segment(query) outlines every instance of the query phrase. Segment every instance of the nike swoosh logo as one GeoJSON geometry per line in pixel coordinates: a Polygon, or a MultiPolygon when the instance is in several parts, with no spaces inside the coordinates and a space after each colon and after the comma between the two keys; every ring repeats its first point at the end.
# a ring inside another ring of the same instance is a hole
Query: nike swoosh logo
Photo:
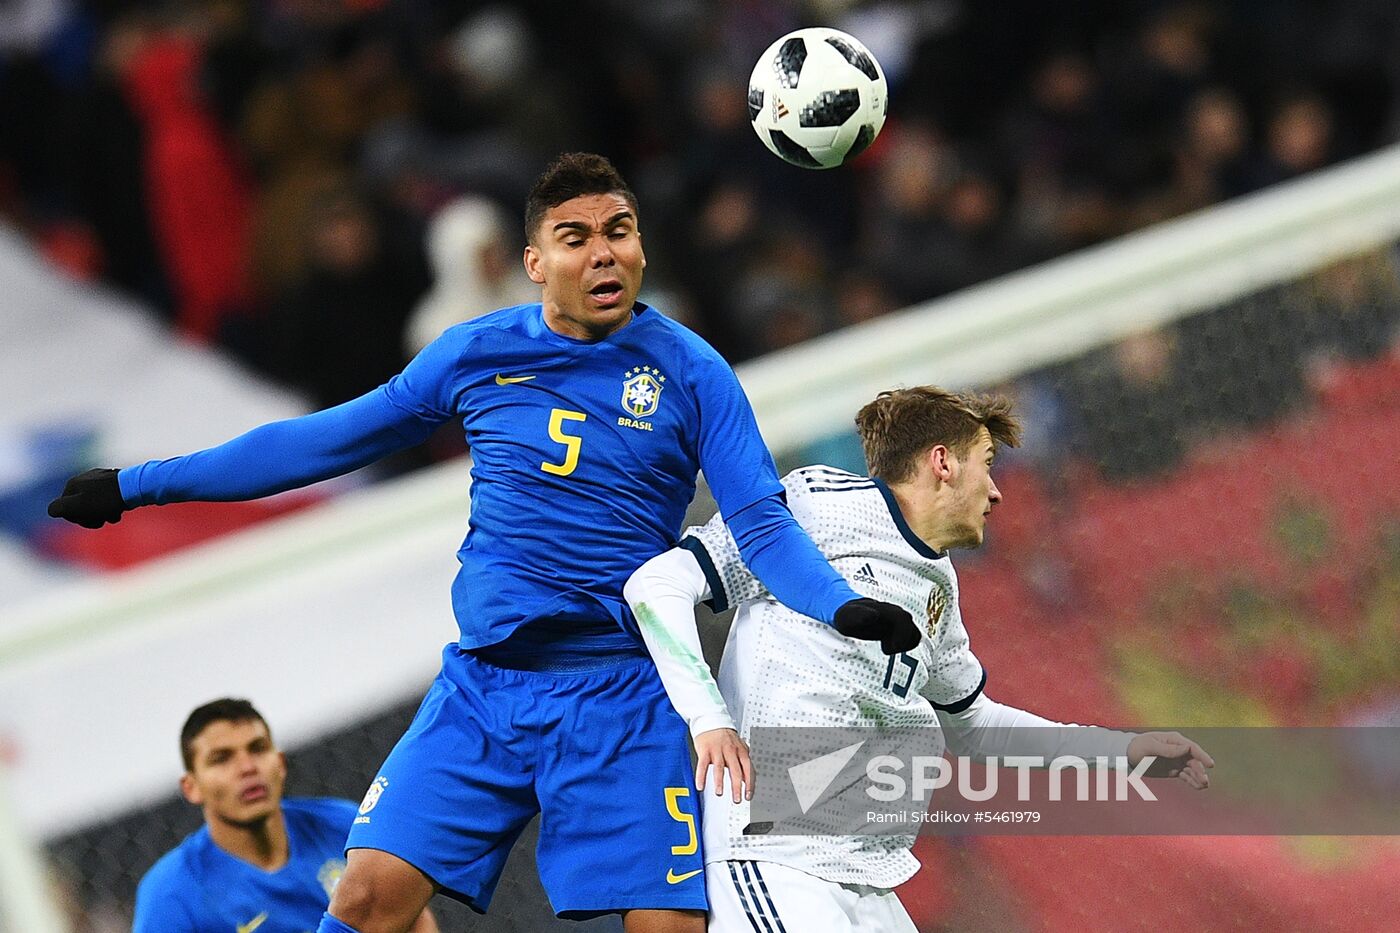
{"type": "Polygon", "coordinates": [[[686,880],[696,875],[700,874],[703,869],[698,869],[678,875],[675,874],[674,869],[668,869],[666,880],[668,884],[677,884],[686,880]]]}
{"type": "Polygon", "coordinates": [[[533,375],[509,377],[498,374],[495,377],[495,381],[498,386],[502,386],[521,383],[535,379],[537,377],[533,375]]]}
{"type": "Polygon", "coordinates": [[[268,918],[268,913],[264,911],[248,922],[237,926],[237,933],[251,933],[262,925],[268,918]]]}

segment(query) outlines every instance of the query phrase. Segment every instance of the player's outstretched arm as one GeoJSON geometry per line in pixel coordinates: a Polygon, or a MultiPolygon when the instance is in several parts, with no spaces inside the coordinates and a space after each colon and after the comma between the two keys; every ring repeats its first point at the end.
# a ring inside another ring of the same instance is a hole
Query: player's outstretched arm
{"type": "Polygon", "coordinates": [[[984,694],[979,694],[966,707],[955,712],[938,709],[937,714],[951,750],[957,754],[977,758],[1020,756],[1037,757],[1047,762],[1060,756],[1075,756],[1087,759],[1104,758],[1116,760],[1126,757],[1134,734],[1095,726],[1053,721],[1028,711],[997,702],[984,694]]]}
{"type": "Polygon", "coordinates": [[[238,501],[263,497],[353,471],[396,451],[424,440],[436,424],[390,402],[382,388],[345,404],[297,418],[263,425],[221,445],[184,456],[154,461],[120,470],[104,469],[86,471],[69,480],[62,494],[48,505],[48,514],[92,529],[119,520],[123,511],[145,505],[185,501],[238,501]]]}
{"type": "Polygon", "coordinates": [[[981,758],[1019,756],[1037,757],[1047,762],[1064,755],[1087,759],[1105,758],[1114,761],[1125,758],[1130,768],[1148,757],[1156,759],[1144,774],[1148,777],[1176,777],[1198,790],[1209,787],[1208,769],[1214,767],[1214,761],[1198,744],[1176,732],[1130,733],[1097,726],[1055,722],[1027,711],[999,703],[981,694],[967,708],[955,713],[940,710],[936,713],[955,754],[981,758]]]}
{"type": "Polygon", "coordinates": [[[705,790],[709,773],[713,768],[715,794],[723,794],[726,776],[735,802],[752,795],[752,772],[748,749],[738,736],[735,725],[703,655],[694,615],[694,605],[712,596],[706,574],[692,551],[678,547],[655,557],[632,574],[624,588],[625,597],[637,619],[641,633],[674,708],[688,724],[697,752],[696,789],[705,790]]]}

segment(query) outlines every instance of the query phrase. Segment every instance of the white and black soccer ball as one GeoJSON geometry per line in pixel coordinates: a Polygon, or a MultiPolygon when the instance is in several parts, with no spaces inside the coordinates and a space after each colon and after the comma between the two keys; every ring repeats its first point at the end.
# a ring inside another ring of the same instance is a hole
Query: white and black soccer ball
{"type": "Polygon", "coordinates": [[[778,39],[762,54],[753,71],[748,89],[748,113],[755,132],[771,151],[792,164],[811,169],[836,168],[858,155],[872,143],[884,124],[888,107],[887,81],[876,59],[857,39],[841,31],[824,27],[799,29],[778,39]]]}

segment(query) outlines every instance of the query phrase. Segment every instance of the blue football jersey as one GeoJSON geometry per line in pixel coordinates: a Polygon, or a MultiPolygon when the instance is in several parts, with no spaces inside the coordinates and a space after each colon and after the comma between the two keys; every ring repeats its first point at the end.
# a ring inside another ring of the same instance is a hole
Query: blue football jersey
{"type": "Polygon", "coordinates": [[[212,840],[206,826],[201,828],[160,859],[144,877],[138,886],[133,933],[314,933],[329,903],[332,890],[344,871],[343,845],[357,811],[356,805],[341,799],[288,799],[281,802],[289,840],[289,860],[281,869],[269,873],[222,850],[212,840]]]}
{"type": "Polygon", "coordinates": [[[464,649],[498,643],[522,622],[539,619],[632,625],[621,590],[628,576],[642,563],[674,544],[701,467],[717,465],[705,475],[726,515],[782,489],[737,379],[725,360],[693,333],[642,304],[631,324],[597,343],[559,336],[545,325],[539,304],[506,309],[450,329],[384,387],[391,402],[433,420],[461,417],[473,458],[471,527],[458,554],[462,565],[452,591],[464,649]]]}
{"type": "Polygon", "coordinates": [[[537,303],[507,308],[449,329],[384,386],[346,404],[292,420],[262,426],[216,448],[124,469],[118,478],[127,505],[256,498],[344,473],[426,438],[440,424],[460,418],[473,454],[472,516],[452,594],[463,649],[501,644],[526,621],[545,652],[576,635],[600,649],[642,648],[621,588],[640,564],[674,545],[701,469],[748,562],[777,596],[806,615],[830,620],[838,606],[857,595],[832,569],[781,504],[782,487],[737,378],[723,358],[695,334],[640,302],[629,324],[601,341],[579,341],[551,331],[537,303]]]}

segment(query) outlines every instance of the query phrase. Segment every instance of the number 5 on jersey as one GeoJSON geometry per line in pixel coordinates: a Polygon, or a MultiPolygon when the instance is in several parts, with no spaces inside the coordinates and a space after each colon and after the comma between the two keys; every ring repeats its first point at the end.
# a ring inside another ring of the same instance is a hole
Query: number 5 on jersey
{"type": "Polygon", "coordinates": [[[671,846],[672,855],[692,855],[697,852],[699,846],[695,820],[693,815],[680,809],[680,799],[691,795],[688,787],[665,787],[664,791],[666,807],[671,818],[686,827],[688,838],[687,843],[671,846]]]}
{"type": "Polygon", "coordinates": [[[577,466],[583,438],[564,432],[564,424],[568,421],[584,422],[587,417],[585,413],[556,408],[551,410],[548,431],[550,439],[563,445],[565,449],[562,463],[541,462],[541,471],[559,476],[567,476],[573,473],[577,466]]]}

